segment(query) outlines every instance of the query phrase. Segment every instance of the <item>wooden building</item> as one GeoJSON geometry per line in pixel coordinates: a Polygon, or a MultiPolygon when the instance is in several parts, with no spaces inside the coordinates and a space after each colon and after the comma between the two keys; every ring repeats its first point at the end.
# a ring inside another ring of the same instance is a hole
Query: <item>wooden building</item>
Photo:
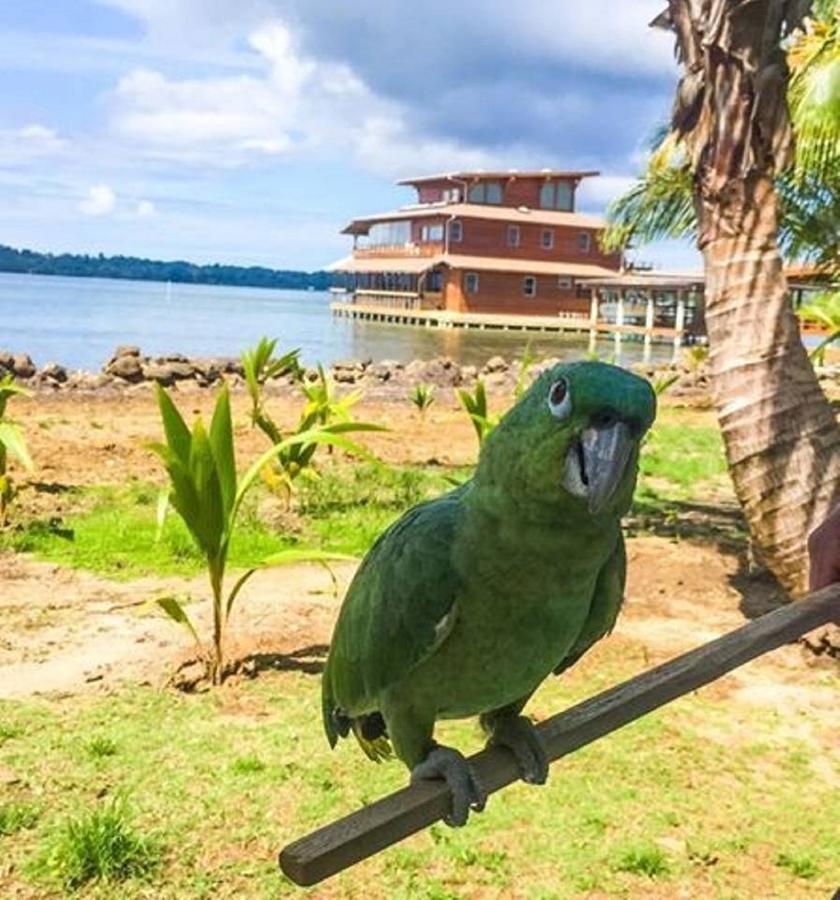
{"type": "Polygon", "coordinates": [[[591,291],[588,279],[609,277],[620,271],[621,254],[604,254],[598,241],[605,224],[599,217],[575,212],[575,193],[582,179],[599,173],[543,170],[538,172],[466,172],[410,178],[399,183],[417,190],[417,202],[393,211],[354,219],[342,231],[353,237],[353,254],[329,267],[344,276],[344,287],[354,303],[397,310],[443,310],[455,314],[485,314],[547,316],[589,316],[591,291]]]}

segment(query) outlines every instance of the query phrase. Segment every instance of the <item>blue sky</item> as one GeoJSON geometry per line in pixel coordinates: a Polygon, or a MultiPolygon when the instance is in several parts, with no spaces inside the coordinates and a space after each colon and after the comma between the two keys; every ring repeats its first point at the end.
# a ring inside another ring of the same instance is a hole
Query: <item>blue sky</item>
{"type": "MultiPolygon", "coordinates": [[[[423,0],[355,0],[350,4],[327,0],[30,0],[0,5],[0,243],[52,251],[120,253],[296,268],[319,268],[346,252],[348,242],[337,233],[351,216],[385,210],[412,198],[393,183],[398,177],[463,168],[586,167],[604,172],[582,189],[582,207],[599,212],[639,169],[648,135],[668,115],[676,74],[670,37],[646,27],[664,0],[592,0],[579,4],[526,0],[423,0]]],[[[695,254],[683,246],[666,245],[640,249],[638,256],[665,266],[692,266],[695,254]]]]}

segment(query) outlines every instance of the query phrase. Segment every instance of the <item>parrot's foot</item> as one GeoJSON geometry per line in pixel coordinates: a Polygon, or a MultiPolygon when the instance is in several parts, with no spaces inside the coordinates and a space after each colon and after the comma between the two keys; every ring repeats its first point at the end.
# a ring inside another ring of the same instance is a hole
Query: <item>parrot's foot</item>
{"type": "Polygon", "coordinates": [[[443,819],[450,827],[460,827],[466,824],[470,809],[479,812],[483,810],[486,803],[487,795],[477,779],[471,766],[460,752],[452,748],[436,746],[430,752],[424,761],[414,767],[411,773],[411,783],[421,780],[440,779],[445,780],[450,790],[452,802],[451,813],[443,819]]]}
{"type": "Polygon", "coordinates": [[[489,746],[502,746],[508,748],[514,755],[524,781],[530,784],[544,784],[547,779],[549,767],[549,759],[543,742],[533,723],[524,716],[508,716],[495,720],[492,734],[488,742],[489,746]]]}

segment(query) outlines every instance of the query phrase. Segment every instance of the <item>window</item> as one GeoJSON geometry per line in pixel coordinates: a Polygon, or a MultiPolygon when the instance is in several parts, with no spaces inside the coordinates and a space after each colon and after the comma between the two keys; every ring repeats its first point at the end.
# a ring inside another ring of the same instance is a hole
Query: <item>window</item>
{"type": "Polygon", "coordinates": [[[454,220],[449,224],[450,232],[449,234],[451,242],[461,242],[463,238],[463,226],[461,220],[454,220]]]}
{"type": "Polygon", "coordinates": [[[459,188],[453,188],[449,189],[443,189],[441,197],[444,202],[459,202],[460,198],[460,192],[459,188]]]}
{"type": "Polygon", "coordinates": [[[479,290],[479,277],[477,273],[473,272],[467,272],[464,277],[464,286],[466,294],[477,294],[479,290]]]}
{"type": "Polygon", "coordinates": [[[468,200],[472,203],[495,204],[501,204],[502,200],[502,188],[500,182],[479,182],[470,186],[468,192],[468,200]]]}
{"type": "Polygon", "coordinates": [[[502,200],[502,189],[501,184],[494,182],[488,182],[486,185],[486,202],[489,204],[501,204],[502,200]]]}
{"type": "Polygon", "coordinates": [[[541,244],[542,248],[548,250],[553,249],[554,245],[554,231],[551,229],[544,229],[541,233],[541,244]]]}
{"type": "Polygon", "coordinates": [[[547,182],[542,185],[540,195],[540,206],[544,209],[553,209],[555,200],[555,185],[551,182],[547,182]]]}
{"type": "Polygon", "coordinates": [[[572,211],[573,207],[573,188],[571,183],[567,181],[550,182],[550,181],[543,184],[540,193],[540,206],[544,209],[553,209],[561,211],[572,211]]]}
{"type": "Polygon", "coordinates": [[[557,284],[559,290],[568,291],[572,290],[574,286],[574,283],[572,278],[568,276],[559,276],[557,284]]]}
{"type": "Polygon", "coordinates": [[[577,243],[579,250],[584,253],[589,253],[591,248],[591,236],[588,232],[583,232],[578,235],[577,243]]]}
{"type": "Polygon", "coordinates": [[[385,223],[380,223],[372,225],[368,233],[368,246],[374,247],[379,246],[392,246],[406,244],[411,242],[411,223],[405,220],[385,223]]]}
{"type": "Polygon", "coordinates": [[[518,225],[508,225],[506,230],[507,240],[507,245],[510,247],[518,247],[520,244],[520,230],[518,225]]]}
{"type": "Polygon", "coordinates": [[[428,275],[425,284],[426,290],[430,292],[438,292],[442,291],[443,281],[443,273],[438,269],[434,269],[428,275]]]}
{"type": "Polygon", "coordinates": [[[556,184],[556,192],[554,208],[560,211],[572,211],[573,207],[573,189],[571,184],[566,181],[561,181],[556,184]]]}
{"type": "Polygon", "coordinates": [[[433,225],[425,225],[421,227],[421,241],[426,242],[443,241],[443,236],[444,228],[443,224],[435,224],[433,225]]]}
{"type": "Polygon", "coordinates": [[[523,295],[526,297],[532,297],[536,296],[537,290],[537,279],[533,276],[526,276],[523,280],[523,295]]]}

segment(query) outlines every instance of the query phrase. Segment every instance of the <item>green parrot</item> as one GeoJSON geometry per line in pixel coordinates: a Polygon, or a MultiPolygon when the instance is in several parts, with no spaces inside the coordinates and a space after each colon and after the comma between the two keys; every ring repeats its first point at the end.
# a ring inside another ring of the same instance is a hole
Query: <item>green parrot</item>
{"type": "Polygon", "coordinates": [[[526,782],[545,783],[548,769],[547,755],[533,723],[520,714],[528,700],[547,675],[564,671],[613,628],[623,597],[626,561],[620,518],[628,511],[636,483],[640,441],[655,419],[656,398],[647,381],[615,366],[590,361],[557,365],[541,375],[486,439],[473,478],[450,493],[412,508],[378,538],[358,569],[340,611],[323,676],[323,724],[331,746],[352,731],[365,753],[377,762],[394,751],[411,771],[411,779],[445,778],[453,800],[448,825],[464,825],[471,809],[482,810],[487,796],[463,754],[434,742],[435,720],[478,716],[491,744],[509,747],[526,782]]]}

